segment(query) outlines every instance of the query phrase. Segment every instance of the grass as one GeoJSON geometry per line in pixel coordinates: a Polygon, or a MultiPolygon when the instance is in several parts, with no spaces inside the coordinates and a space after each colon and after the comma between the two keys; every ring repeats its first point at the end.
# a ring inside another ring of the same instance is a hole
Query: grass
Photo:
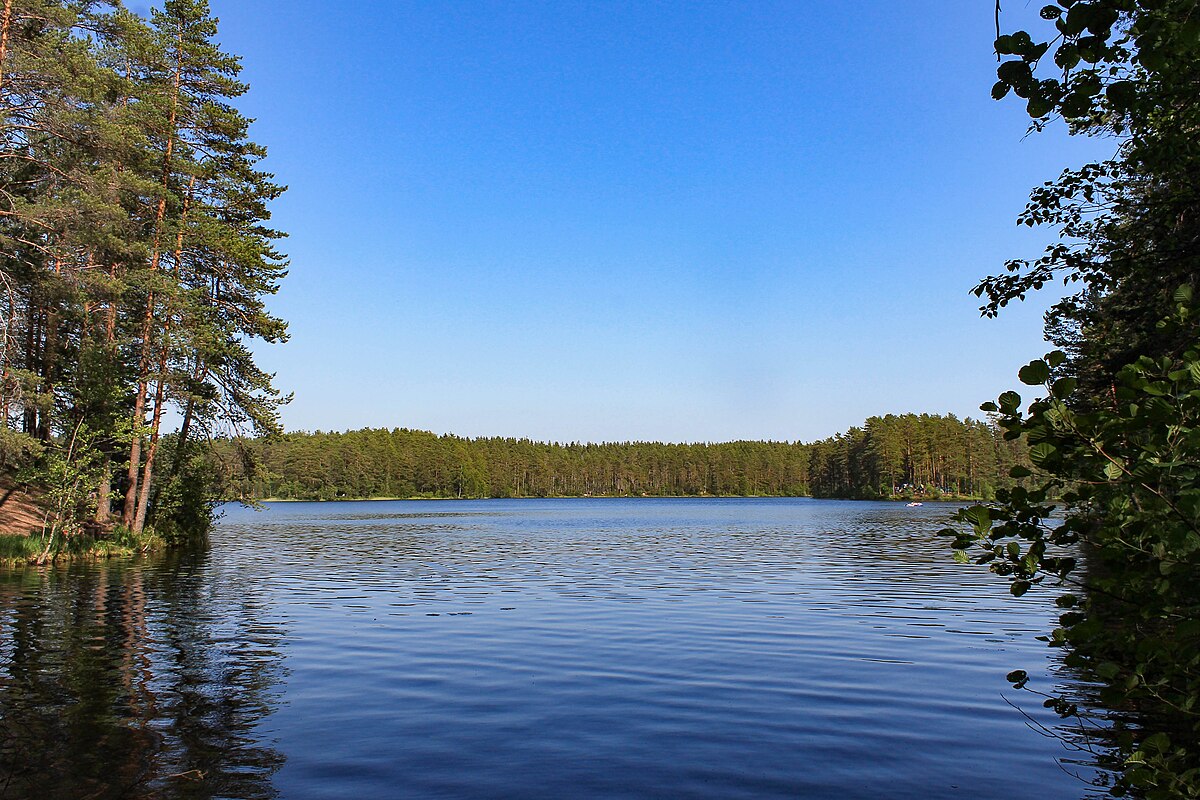
{"type": "Polygon", "coordinates": [[[0,539],[0,563],[6,564],[25,563],[37,558],[44,548],[44,541],[41,536],[12,534],[1,534],[0,539]]]}
{"type": "MultiPolygon", "coordinates": [[[[81,535],[55,541],[51,547],[48,558],[53,561],[82,560],[102,560],[117,557],[125,557],[163,548],[167,542],[149,528],[138,537],[123,528],[117,528],[110,536],[99,538],[81,535]]],[[[11,566],[15,565],[35,563],[46,549],[46,538],[40,534],[18,535],[5,534],[0,536],[0,564],[11,566]]]]}

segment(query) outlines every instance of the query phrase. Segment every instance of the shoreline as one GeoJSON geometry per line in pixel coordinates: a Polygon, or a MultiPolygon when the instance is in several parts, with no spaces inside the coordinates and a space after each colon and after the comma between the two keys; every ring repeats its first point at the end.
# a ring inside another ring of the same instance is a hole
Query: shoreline
{"type": "Polygon", "coordinates": [[[912,502],[967,502],[971,503],[986,502],[985,498],[967,495],[920,495],[866,498],[856,497],[815,497],[811,495],[720,495],[708,494],[662,495],[627,494],[623,495],[528,495],[508,497],[439,497],[419,496],[397,497],[342,497],[326,499],[314,498],[256,498],[249,502],[232,498],[221,503],[241,503],[248,506],[257,503],[325,503],[345,502],[448,501],[525,500],[596,500],[619,499],[642,500],[665,499],[801,499],[907,503],[912,502]]]}
{"type": "Polygon", "coordinates": [[[0,568],[13,568],[26,566],[41,567],[79,562],[96,562],[118,559],[132,558],[164,550],[172,545],[152,530],[135,538],[127,533],[101,538],[81,536],[65,541],[61,540],[47,551],[45,537],[37,532],[26,534],[0,533],[0,568]]]}

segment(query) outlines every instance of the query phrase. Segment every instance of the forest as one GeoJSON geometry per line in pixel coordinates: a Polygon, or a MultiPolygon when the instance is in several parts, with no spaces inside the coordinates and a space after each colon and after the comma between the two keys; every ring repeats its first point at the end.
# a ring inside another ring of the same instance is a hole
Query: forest
{"type": "Polygon", "coordinates": [[[257,167],[266,150],[248,139],[249,121],[231,103],[248,89],[238,78],[240,63],[216,44],[216,23],[205,0],[169,0],[143,17],[117,3],[5,0],[0,15],[0,467],[8,488],[17,480],[36,488],[51,538],[110,533],[116,527],[136,535],[156,524],[161,532],[205,528],[211,496],[204,442],[219,432],[274,433],[281,398],[250,352],[249,341],[279,342],[286,338],[286,325],[267,311],[263,299],[274,293],[287,268],[266,206],[284,190],[257,167]],[[167,418],[177,430],[164,447],[167,418]]]}
{"type": "Polygon", "coordinates": [[[218,442],[216,450],[230,497],[323,500],[346,498],[401,497],[703,496],[813,496],[854,498],[992,496],[996,489],[1014,484],[1009,468],[1024,461],[1024,441],[1003,439],[1002,431],[989,423],[929,414],[871,417],[862,427],[817,443],[743,441],[724,443],[670,444],[639,442],[588,444],[556,444],[509,438],[466,438],[405,429],[371,429],[347,432],[290,433],[281,437],[218,442]]]}

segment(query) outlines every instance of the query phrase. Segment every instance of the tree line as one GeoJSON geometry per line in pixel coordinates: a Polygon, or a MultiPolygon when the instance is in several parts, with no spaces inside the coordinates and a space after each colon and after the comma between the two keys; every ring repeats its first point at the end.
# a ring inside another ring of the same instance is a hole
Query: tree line
{"type": "Polygon", "coordinates": [[[1002,431],[990,422],[968,419],[961,421],[952,415],[905,414],[871,417],[860,427],[854,427],[839,435],[809,445],[809,487],[815,497],[951,496],[992,497],[997,489],[1013,485],[1009,471],[1013,465],[1027,463],[1027,448],[1024,439],[1005,440],[1002,431]]]}
{"type": "Polygon", "coordinates": [[[285,260],[275,245],[281,234],[269,227],[267,204],[283,191],[258,165],[266,151],[248,138],[249,121],[232,103],[248,89],[238,78],[241,65],[216,42],[217,25],[205,0],[168,0],[144,17],[114,3],[85,0],[3,0],[0,17],[0,472],[18,472],[44,490],[52,528],[66,535],[118,525],[138,534],[152,521],[164,526],[205,522],[208,487],[204,441],[219,433],[278,431],[277,408],[282,399],[252,357],[247,340],[282,341],[287,327],[263,306],[285,273],[285,260]],[[179,422],[168,448],[164,421],[179,422]]]}
{"type": "Polygon", "coordinates": [[[723,443],[670,444],[643,442],[588,444],[558,444],[511,438],[467,438],[406,429],[369,429],[346,432],[297,432],[278,437],[222,441],[218,450],[230,497],[322,500],[376,497],[430,497],[673,496],[728,495],[868,497],[962,495],[989,496],[997,487],[1011,485],[1008,468],[1022,460],[1024,443],[1004,441],[1000,431],[988,423],[948,416],[907,414],[870,418],[863,427],[818,443],[742,441],[723,443]]]}

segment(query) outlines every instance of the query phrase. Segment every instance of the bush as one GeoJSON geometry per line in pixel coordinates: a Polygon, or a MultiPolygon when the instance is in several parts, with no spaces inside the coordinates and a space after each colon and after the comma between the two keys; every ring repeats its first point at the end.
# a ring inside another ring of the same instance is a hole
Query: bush
{"type": "MultiPolygon", "coordinates": [[[[995,503],[963,509],[959,516],[970,530],[948,530],[963,561],[972,558],[1008,580],[1013,594],[1019,596],[1050,579],[1059,588],[1060,624],[1046,637],[1051,646],[1065,649],[1064,662],[1102,684],[1100,703],[1128,714],[1133,727],[1117,737],[1118,793],[1131,791],[1149,798],[1200,797],[1200,354],[1199,341],[1179,358],[1140,358],[1117,374],[1112,404],[1102,407],[1073,405],[1074,379],[1050,377],[1064,355],[1054,352],[1020,370],[1023,383],[1044,386],[1049,396],[1033,401],[1023,414],[1020,395],[1009,391],[984,409],[997,412],[1008,437],[1027,436],[1034,463],[1047,475],[1035,489],[998,490],[995,503]],[[1061,494],[1062,522],[1051,521],[1054,495],[1061,494]]],[[[1069,717],[1078,711],[1066,698],[1049,698],[1046,705],[1069,717]]],[[[1184,291],[1177,317],[1165,324],[1186,323],[1191,295],[1184,291]]],[[[1010,675],[1019,689],[1025,686],[1024,672],[1010,675]]],[[[1017,467],[1012,477],[1026,477],[1027,470],[1017,467]]]]}

